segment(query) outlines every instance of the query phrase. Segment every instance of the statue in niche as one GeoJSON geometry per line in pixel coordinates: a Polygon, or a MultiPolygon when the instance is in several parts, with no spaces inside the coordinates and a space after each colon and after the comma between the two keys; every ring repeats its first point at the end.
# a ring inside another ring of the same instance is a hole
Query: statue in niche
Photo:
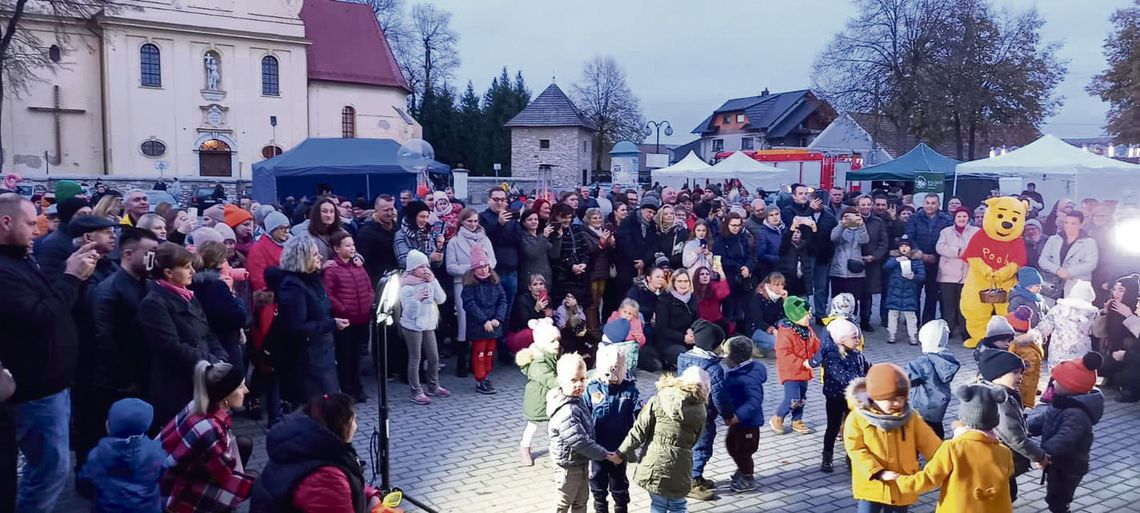
{"type": "Polygon", "coordinates": [[[215,57],[213,52],[207,52],[204,57],[204,61],[206,76],[206,89],[213,91],[219,90],[220,78],[218,59],[215,57]]]}

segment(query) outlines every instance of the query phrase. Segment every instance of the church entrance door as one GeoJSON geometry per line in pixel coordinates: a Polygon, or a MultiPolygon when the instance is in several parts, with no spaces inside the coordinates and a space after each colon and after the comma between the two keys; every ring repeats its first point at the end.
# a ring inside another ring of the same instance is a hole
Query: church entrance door
{"type": "Polygon", "coordinates": [[[229,146],[223,141],[216,139],[211,139],[202,143],[198,151],[200,175],[203,176],[226,177],[232,176],[232,152],[229,146]]]}

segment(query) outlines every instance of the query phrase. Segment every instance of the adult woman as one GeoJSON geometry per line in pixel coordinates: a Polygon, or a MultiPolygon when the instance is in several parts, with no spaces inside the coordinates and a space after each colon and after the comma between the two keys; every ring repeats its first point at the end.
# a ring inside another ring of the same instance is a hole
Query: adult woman
{"type": "Polygon", "coordinates": [[[1097,266],[1099,258],[1099,251],[1095,241],[1082,230],[1084,218],[1082,214],[1074,211],[1065,216],[1063,231],[1049,237],[1044,247],[1038,264],[1045,280],[1050,285],[1043,292],[1046,296],[1057,298],[1068,295],[1077,280],[1091,281],[1093,272],[1097,266]]]}
{"type": "Polygon", "coordinates": [[[590,208],[585,211],[584,222],[585,227],[582,232],[588,243],[589,259],[592,262],[588,270],[593,306],[586,310],[587,325],[590,330],[596,332],[600,331],[600,310],[610,276],[611,260],[616,244],[613,232],[604,227],[602,213],[600,208],[590,208]]]}
{"type": "Polygon", "coordinates": [[[154,233],[160,242],[167,242],[167,225],[165,219],[154,213],[150,213],[140,217],[136,224],[137,227],[149,230],[154,233]]]}
{"type": "Polygon", "coordinates": [[[698,267],[712,268],[712,254],[713,243],[708,222],[704,218],[696,221],[690,235],[689,239],[685,244],[682,255],[682,266],[689,269],[694,269],[698,267]]]}
{"type": "Polygon", "coordinates": [[[122,210],[122,197],[115,194],[108,193],[99,199],[92,211],[92,215],[109,219],[117,223],[121,220],[122,210]]]}
{"type": "Polygon", "coordinates": [[[623,202],[619,201],[614,202],[613,212],[607,217],[606,222],[607,228],[612,232],[616,232],[617,227],[628,217],[630,207],[623,202]]]}
{"type": "Polygon", "coordinates": [[[157,438],[169,455],[160,485],[164,501],[164,511],[186,513],[217,513],[233,511],[249,497],[255,477],[243,469],[252,446],[250,441],[236,439],[231,429],[232,424],[231,409],[242,408],[247,391],[241,369],[226,363],[212,364],[206,361],[198,361],[193,368],[192,380],[193,396],[172,421],[166,424],[157,438]]]}
{"type": "Polygon", "coordinates": [[[732,325],[725,319],[722,309],[721,303],[729,294],[728,282],[719,272],[714,281],[712,269],[702,267],[692,269],[692,273],[695,277],[693,288],[693,294],[697,301],[697,307],[699,318],[720,325],[726,334],[732,332],[732,325]]]}
{"type": "Polygon", "coordinates": [[[694,344],[693,334],[690,327],[697,318],[697,300],[693,295],[692,280],[686,269],[679,269],[673,273],[669,290],[660,296],[656,306],[653,344],[656,346],[657,356],[664,370],[671,371],[676,369],[677,357],[694,344]]]}
{"type": "Polygon", "coordinates": [[[773,206],[765,208],[765,219],[756,238],[756,250],[760,276],[765,276],[776,269],[780,259],[780,251],[783,239],[783,235],[787,228],[782,221],[780,208],[773,206]]]}
{"type": "Polygon", "coordinates": [[[508,324],[508,332],[507,343],[509,351],[516,352],[529,346],[534,340],[528,324],[530,320],[552,317],[554,312],[551,306],[546,280],[541,274],[534,274],[530,276],[527,290],[518,295],[512,305],[512,310],[508,324]]]}
{"type": "Polygon", "coordinates": [[[531,209],[538,214],[539,220],[538,230],[543,230],[549,225],[551,224],[552,206],[551,202],[545,199],[540,198],[535,201],[531,209]]]}
{"type": "MultiPolygon", "coordinates": [[[[835,246],[835,253],[829,269],[829,275],[831,279],[831,291],[832,297],[845,292],[850,293],[857,298],[864,297],[863,288],[866,275],[861,245],[868,244],[870,237],[862,216],[855,207],[844,207],[839,224],[832,230],[830,237],[835,246]]],[[[869,308],[869,305],[860,305],[864,308],[869,308]]]]}
{"type": "Polygon", "coordinates": [[[323,263],[331,261],[333,252],[330,242],[331,236],[344,230],[341,226],[338,213],[338,206],[335,200],[330,197],[319,198],[310,210],[306,232],[308,236],[314,239],[323,263]]]}
{"type": "Polygon", "coordinates": [[[266,449],[269,461],[254,487],[251,500],[251,511],[260,512],[290,510],[306,513],[366,513],[381,500],[380,493],[365,483],[364,474],[352,441],[357,430],[356,414],[352,400],[347,394],[336,393],[311,398],[302,410],[302,414],[290,416],[270,431],[266,439],[266,449]]]}
{"type": "Polygon", "coordinates": [[[243,331],[247,320],[247,312],[243,303],[237,299],[227,283],[222,279],[221,270],[226,261],[226,249],[223,243],[215,241],[206,241],[196,248],[201,264],[197,269],[188,288],[193,291],[201,304],[210,328],[227,354],[226,360],[244,372],[244,353],[243,349],[245,338],[243,331]]]}
{"type": "Polygon", "coordinates": [[[282,277],[275,293],[278,305],[277,322],[281,327],[279,350],[280,362],[278,370],[283,378],[283,395],[292,402],[301,403],[313,396],[339,391],[336,369],[333,331],[345,329],[349,324],[348,319],[331,317],[331,305],[319,273],[322,261],[319,249],[314,237],[301,236],[289,239],[285,244],[281,256],[282,277]]]}
{"type": "Polygon", "coordinates": [[[184,248],[173,243],[163,243],[147,256],[147,268],[152,280],[148,285],[148,293],[140,303],[139,311],[146,315],[139,315],[140,328],[148,346],[150,360],[149,393],[148,401],[155,409],[155,427],[162,426],[181,410],[193,397],[192,378],[195,365],[200,361],[219,362],[225,361],[227,354],[211,330],[201,304],[188,287],[192,282],[198,257],[184,248]]]}
{"type": "MultiPolygon", "coordinates": [[[[491,243],[479,221],[479,213],[473,208],[464,208],[458,216],[459,227],[455,237],[448,242],[445,254],[447,272],[451,277],[451,288],[453,292],[452,298],[461,297],[463,288],[462,282],[464,274],[471,269],[471,252],[474,247],[481,247],[490,261],[490,265],[494,268],[497,264],[494,249],[491,243]]],[[[466,313],[460,302],[455,301],[455,310],[457,317],[457,336],[456,341],[458,345],[455,350],[460,357],[460,366],[466,365],[462,356],[469,352],[466,345],[468,341],[466,330],[466,313]]]]}
{"type": "Polygon", "coordinates": [[[965,326],[959,307],[963,286],[969,265],[961,256],[971,239],[981,229],[970,224],[970,213],[967,209],[959,207],[953,214],[955,224],[942,230],[936,243],[936,251],[939,255],[937,279],[941,290],[942,319],[946,321],[952,337],[965,333],[965,326]]]}
{"type": "MultiPolygon", "coordinates": [[[[229,204],[224,207],[224,223],[234,231],[235,235],[235,250],[244,256],[248,255],[249,250],[254,242],[254,220],[251,213],[235,205],[229,204]]],[[[310,228],[314,224],[310,222],[310,228]]]]}
{"type": "Polygon", "coordinates": [[[730,295],[725,302],[724,311],[728,320],[738,325],[743,318],[749,296],[755,288],[756,278],[753,273],[756,264],[754,252],[750,250],[748,239],[744,234],[743,220],[738,214],[728,213],[722,225],[721,236],[714,245],[713,253],[721,258],[721,271],[728,280],[730,288],[730,295]]]}
{"type": "MultiPolygon", "coordinates": [[[[783,232],[779,252],[779,260],[776,265],[775,271],[782,273],[786,281],[787,290],[794,295],[807,296],[811,288],[810,283],[816,250],[814,239],[818,236],[816,223],[809,218],[795,218],[792,226],[783,232]]],[[[831,234],[824,234],[824,238],[831,234]]]]}
{"type": "Polygon", "coordinates": [[[1094,325],[1094,334],[1100,338],[1101,344],[1098,349],[1103,355],[1110,356],[1113,352],[1124,349],[1127,342],[1132,336],[1124,325],[1124,321],[1132,315],[1131,311],[1136,309],[1140,296],[1140,276],[1134,274],[1118,278],[1110,291],[1111,296],[1105,303],[1094,325]],[[1117,308],[1116,304],[1121,304],[1124,308],[1117,308]]]}
{"type": "Polygon", "coordinates": [[[558,258],[561,245],[559,237],[553,237],[555,227],[548,225],[540,229],[542,222],[539,213],[534,210],[523,211],[520,224],[522,233],[519,242],[519,280],[528,280],[530,276],[537,274],[542,275],[547,284],[551,283],[553,272],[550,262],[554,259],[558,258]]]}
{"type": "Polygon", "coordinates": [[[669,259],[671,268],[678,269],[683,267],[683,249],[688,237],[688,230],[676,223],[675,211],[671,205],[663,205],[658,211],[654,220],[658,234],[656,238],[656,246],[650,250],[650,254],[660,253],[669,259]]]}
{"type": "Polygon", "coordinates": [[[591,263],[590,258],[589,241],[583,233],[581,227],[573,224],[574,212],[572,207],[564,203],[560,203],[554,207],[552,217],[555,221],[555,234],[560,240],[558,257],[551,262],[554,272],[554,279],[552,289],[553,304],[560,304],[567,294],[573,294],[581,308],[592,307],[592,297],[590,293],[590,278],[588,272],[591,263]]]}
{"type": "Polygon", "coordinates": [[[334,317],[347,319],[350,325],[334,333],[334,340],[338,380],[341,390],[355,398],[359,404],[368,400],[361,385],[361,348],[368,343],[374,289],[366,270],[358,262],[355,241],[348,233],[342,231],[333,235],[330,241],[334,251],[333,263],[327,266],[323,274],[323,282],[331,304],[331,312],[334,317]]]}
{"type": "Polygon", "coordinates": [[[442,234],[435,231],[430,221],[430,213],[427,205],[419,200],[409,202],[404,209],[404,218],[401,226],[394,238],[394,244],[397,261],[401,269],[405,268],[407,253],[412,249],[416,249],[428,256],[433,269],[442,268],[444,256],[444,238],[442,234]]]}
{"type": "Polygon", "coordinates": [[[1073,212],[1075,208],[1075,201],[1069,198],[1062,198],[1056,202],[1046,219],[1043,226],[1045,234],[1050,236],[1057,233],[1060,226],[1058,218],[1073,212]]]}
{"type": "Polygon", "coordinates": [[[192,217],[184,210],[179,210],[171,209],[163,216],[166,223],[168,241],[177,244],[184,244],[188,235],[197,227],[197,219],[192,217]]]}

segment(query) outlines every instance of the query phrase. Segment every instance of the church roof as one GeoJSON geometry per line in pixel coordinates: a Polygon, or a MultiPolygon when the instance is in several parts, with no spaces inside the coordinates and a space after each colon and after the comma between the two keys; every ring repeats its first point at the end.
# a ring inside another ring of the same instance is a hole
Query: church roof
{"type": "Polygon", "coordinates": [[[593,131],[597,130],[594,126],[573,104],[560,88],[555,84],[551,84],[522,111],[503,126],[510,127],[581,127],[593,131]]]}
{"type": "Polygon", "coordinates": [[[370,6],[333,0],[305,0],[300,15],[305,25],[305,37],[312,42],[307,51],[308,79],[392,87],[396,87],[411,92],[370,6]]]}

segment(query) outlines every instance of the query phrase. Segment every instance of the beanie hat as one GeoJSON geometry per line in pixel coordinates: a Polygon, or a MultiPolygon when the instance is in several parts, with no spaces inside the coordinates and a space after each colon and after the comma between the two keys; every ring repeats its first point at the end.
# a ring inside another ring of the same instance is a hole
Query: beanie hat
{"type": "Polygon", "coordinates": [[[895,244],[895,249],[901,248],[901,246],[905,245],[909,248],[913,249],[912,240],[908,236],[904,234],[898,238],[895,244]]]}
{"type": "Polygon", "coordinates": [[[1036,227],[1039,230],[1044,230],[1040,221],[1036,219],[1030,219],[1025,221],[1025,226],[1027,227],[1031,225],[1036,227]]]}
{"type": "Polygon", "coordinates": [[[1034,315],[1032,309],[1026,305],[1021,305],[1015,310],[1010,312],[1006,315],[1006,319],[1017,333],[1026,333],[1031,327],[1034,315]]]}
{"type": "Polygon", "coordinates": [[[922,352],[927,353],[935,353],[940,352],[945,349],[948,343],[949,335],[949,328],[947,322],[941,319],[935,319],[924,324],[919,331],[918,338],[921,344],[922,352]]]}
{"type": "Polygon", "coordinates": [[[714,351],[725,340],[725,334],[722,328],[716,324],[707,321],[703,319],[697,319],[691,326],[694,336],[696,346],[707,351],[714,351]]]}
{"type": "Polygon", "coordinates": [[[724,346],[727,359],[737,365],[751,360],[755,345],[751,338],[739,335],[731,338],[726,341],[724,346]]]}
{"type": "Polygon", "coordinates": [[[415,220],[419,213],[421,212],[430,210],[425,202],[417,200],[413,200],[406,205],[403,210],[406,222],[410,225],[414,226],[415,220]]]}
{"type": "Polygon", "coordinates": [[[423,253],[415,249],[411,249],[406,256],[405,265],[406,270],[410,271],[419,267],[430,265],[429,258],[423,253]]]}
{"type": "Polygon", "coordinates": [[[837,317],[852,318],[855,312],[856,302],[853,294],[845,292],[838,294],[832,298],[829,312],[830,316],[837,317]]]}
{"type": "Polygon", "coordinates": [[[560,332],[550,317],[544,317],[540,319],[531,319],[526,326],[531,329],[533,341],[531,346],[539,351],[547,353],[558,353],[558,342],[560,339],[560,332]]]}
{"type": "Polygon", "coordinates": [[[212,228],[219,233],[222,237],[223,242],[227,240],[234,240],[236,243],[236,235],[233,229],[228,225],[224,223],[219,223],[212,228]]]}
{"type": "Polygon", "coordinates": [[[57,202],[61,202],[85,193],[81,185],[71,180],[62,180],[57,182],[54,188],[54,194],[57,202]]]}
{"type": "Polygon", "coordinates": [[[790,296],[783,302],[783,307],[786,318],[793,323],[797,323],[810,313],[810,308],[806,300],[798,296],[790,296]]]}
{"type": "Polygon", "coordinates": [[[210,241],[215,241],[220,243],[224,241],[222,234],[214,228],[206,227],[201,227],[192,231],[190,235],[191,241],[196,245],[200,245],[205,242],[210,241]]]}
{"type": "Polygon", "coordinates": [[[116,438],[126,438],[145,434],[150,428],[153,421],[153,407],[145,401],[137,398],[127,398],[114,402],[108,411],[107,424],[109,435],[116,438]]]}
{"type": "Polygon", "coordinates": [[[223,210],[223,216],[225,224],[232,228],[233,228],[248,220],[254,219],[251,213],[234,204],[226,204],[223,210]]]}
{"type": "Polygon", "coordinates": [[[1039,271],[1033,267],[1026,267],[1021,267],[1017,274],[1017,284],[1025,288],[1026,288],[1036,285],[1040,285],[1044,282],[1039,271]]]}
{"type": "Polygon", "coordinates": [[[280,212],[274,211],[266,215],[262,223],[267,233],[271,232],[278,228],[283,226],[287,228],[291,225],[290,224],[288,217],[280,212]]]}
{"type": "Polygon", "coordinates": [[[884,400],[896,397],[906,397],[909,393],[910,384],[906,373],[897,365],[889,363],[880,363],[871,366],[866,375],[866,389],[869,396],[872,400],[884,400]]]}
{"type": "Polygon", "coordinates": [[[260,205],[254,209],[252,213],[255,224],[259,225],[263,225],[266,217],[271,213],[278,211],[271,205],[260,205]]]}
{"type": "Polygon", "coordinates": [[[994,429],[1000,423],[999,405],[1007,400],[1007,394],[1004,389],[978,384],[971,384],[959,387],[955,390],[955,394],[959,400],[959,418],[967,427],[987,431],[994,429]]]}
{"type": "Polygon", "coordinates": [[[692,385],[699,385],[703,386],[706,393],[708,392],[711,387],[709,373],[699,366],[695,365],[687,368],[682,372],[678,378],[681,383],[692,385]]]}
{"type": "Polygon", "coordinates": [[[659,269],[666,268],[671,268],[671,264],[669,258],[662,253],[656,253],[656,257],[654,263],[654,267],[659,269]]]}
{"type": "Polygon", "coordinates": [[[1103,358],[1098,352],[1089,352],[1082,357],[1062,362],[1052,369],[1051,374],[1053,380],[1067,391],[1073,394],[1085,394],[1090,392],[1095,385],[1097,377],[1097,370],[1103,365],[1103,358]]]}
{"type": "Polygon", "coordinates": [[[489,257],[481,245],[474,245],[470,252],[470,263],[471,269],[473,269],[487,265],[490,265],[489,257]]]}
{"type": "Polygon", "coordinates": [[[626,357],[624,349],[611,344],[599,347],[595,358],[596,366],[596,376],[600,381],[614,383],[619,383],[627,376],[626,357]]]}
{"type": "Polygon", "coordinates": [[[219,204],[220,205],[215,205],[208,208],[202,213],[203,216],[211,219],[219,223],[224,223],[225,215],[225,210],[224,206],[219,204]]]}
{"type": "Polygon", "coordinates": [[[1095,292],[1090,282],[1085,280],[1076,280],[1076,281],[1070,291],[1065,295],[1065,299],[1072,299],[1091,303],[1095,298],[1095,292]]]}
{"type": "Polygon", "coordinates": [[[627,320],[619,317],[606,323],[603,329],[603,335],[605,339],[612,343],[619,343],[629,340],[629,335],[631,328],[631,322],[627,320]]]}
{"type": "Polygon", "coordinates": [[[1025,370],[1025,364],[1023,360],[1015,354],[1007,351],[999,350],[985,350],[980,353],[978,365],[979,372],[984,380],[991,381],[995,380],[1008,373],[1014,371],[1025,370]]]}
{"type": "Polygon", "coordinates": [[[640,208],[644,209],[648,208],[655,211],[659,210],[661,205],[659,200],[654,196],[650,195],[646,195],[641,201],[640,208]]]}
{"type": "Polygon", "coordinates": [[[57,203],[58,207],[58,215],[61,225],[69,224],[77,211],[84,207],[88,207],[88,202],[81,198],[73,197],[57,203]]]}
{"type": "Polygon", "coordinates": [[[1013,328],[1005,317],[999,316],[992,316],[987,325],[985,336],[979,341],[986,346],[995,341],[1007,339],[1012,340],[1016,334],[1013,328]]]}
{"type": "MultiPolygon", "coordinates": [[[[207,395],[210,401],[215,403],[224,399],[240,386],[244,380],[244,372],[239,366],[227,364],[228,369],[217,382],[211,382],[207,379],[206,387],[207,395]]],[[[211,370],[218,364],[208,366],[206,373],[209,375],[211,370]]]]}
{"type": "Polygon", "coordinates": [[[852,322],[843,318],[839,318],[831,321],[827,324],[826,329],[833,341],[837,343],[840,340],[852,335],[859,336],[859,327],[852,322]]]}

